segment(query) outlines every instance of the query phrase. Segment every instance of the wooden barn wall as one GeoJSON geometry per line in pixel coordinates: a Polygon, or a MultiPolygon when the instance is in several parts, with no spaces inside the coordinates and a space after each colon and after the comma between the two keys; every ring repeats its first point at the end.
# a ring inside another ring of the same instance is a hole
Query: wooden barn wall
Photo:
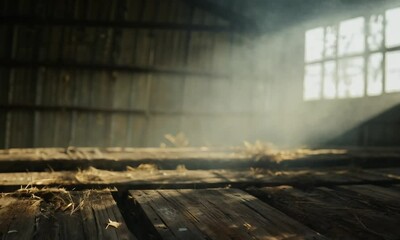
{"type": "MultiPolygon", "coordinates": [[[[256,138],[263,133],[252,126],[264,125],[268,87],[262,66],[257,67],[252,63],[257,52],[246,34],[223,31],[140,29],[74,26],[10,24],[0,23],[0,59],[4,64],[0,65],[0,147],[51,147],[82,146],[159,146],[167,133],[184,132],[193,145],[240,143],[243,139],[256,138]],[[132,66],[151,70],[141,71],[107,68],[89,68],[90,63],[102,66],[132,66]],[[167,71],[152,72],[155,68],[167,71]],[[182,74],[182,70],[193,73],[182,74]]],[[[180,0],[62,0],[58,1],[14,0],[2,0],[0,4],[1,17],[44,17],[48,18],[99,21],[159,22],[216,26],[225,26],[229,24],[226,20],[200,9],[192,7],[180,0]]],[[[233,8],[240,9],[244,1],[232,1],[233,8]]]]}

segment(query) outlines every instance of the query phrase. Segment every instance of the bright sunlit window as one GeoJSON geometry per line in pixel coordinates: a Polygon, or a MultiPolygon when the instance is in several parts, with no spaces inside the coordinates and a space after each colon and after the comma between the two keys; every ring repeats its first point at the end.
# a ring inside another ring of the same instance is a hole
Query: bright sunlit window
{"type": "Polygon", "coordinates": [[[385,88],[386,92],[399,92],[400,90],[400,51],[396,51],[394,52],[388,52],[386,55],[386,75],[385,88]]]}
{"type": "Polygon", "coordinates": [[[304,83],[305,91],[304,96],[305,100],[317,100],[321,98],[321,75],[322,71],[321,64],[311,64],[306,66],[305,72],[305,79],[304,83]]]}
{"type": "Polygon", "coordinates": [[[397,9],[392,9],[387,11],[386,14],[386,41],[386,47],[390,48],[391,47],[395,47],[400,45],[400,33],[399,29],[400,15],[400,8],[395,8],[397,9]]]}
{"type": "Polygon", "coordinates": [[[329,99],[334,99],[336,96],[336,80],[335,82],[336,76],[336,62],[334,61],[328,61],[324,63],[324,67],[323,88],[323,94],[324,98],[329,99]]]}
{"type": "Polygon", "coordinates": [[[349,55],[363,52],[365,48],[364,18],[360,17],[361,18],[357,18],[344,21],[339,24],[339,39],[338,43],[339,51],[339,56],[349,55]]]}
{"type": "Polygon", "coordinates": [[[383,53],[374,53],[369,56],[368,61],[368,66],[367,91],[367,95],[370,96],[377,96],[382,94],[383,92],[383,71],[382,67],[383,61],[383,53]]]}
{"type": "Polygon", "coordinates": [[[322,60],[323,56],[324,45],[324,28],[317,28],[306,32],[306,49],[305,60],[308,62],[322,60]]]}
{"type": "Polygon", "coordinates": [[[322,26],[306,31],[305,36],[305,67],[303,99],[309,101],[328,99],[360,98],[366,96],[377,96],[387,93],[400,92],[400,8],[395,8],[382,12],[378,12],[367,17],[356,17],[326,26],[322,26]]]}
{"type": "Polygon", "coordinates": [[[338,90],[338,98],[351,98],[362,97],[364,94],[364,61],[362,57],[356,57],[352,58],[339,59],[339,67],[338,90]]]}

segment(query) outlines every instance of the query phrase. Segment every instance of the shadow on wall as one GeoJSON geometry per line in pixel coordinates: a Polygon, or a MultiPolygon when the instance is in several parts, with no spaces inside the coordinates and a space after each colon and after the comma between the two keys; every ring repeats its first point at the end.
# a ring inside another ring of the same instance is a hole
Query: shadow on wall
{"type": "Polygon", "coordinates": [[[399,104],[389,109],[370,119],[363,122],[357,126],[337,137],[331,140],[326,142],[326,145],[331,146],[400,146],[400,104],[399,104]]]}

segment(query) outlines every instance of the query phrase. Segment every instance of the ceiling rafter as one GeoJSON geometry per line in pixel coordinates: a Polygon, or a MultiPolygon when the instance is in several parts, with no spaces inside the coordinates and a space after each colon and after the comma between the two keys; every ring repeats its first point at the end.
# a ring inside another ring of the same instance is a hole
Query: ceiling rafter
{"type": "Polygon", "coordinates": [[[98,20],[86,20],[68,19],[46,18],[32,17],[10,16],[8,17],[0,17],[0,25],[10,24],[17,25],[40,26],[56,26],[85,27],[98,27],[122,29],[149,29],[172,30],[184,30],[199,31],[222,32],[229,32],[235,30],[230,26],[217,26],[197,24],[166,23],[162,22],[142,22],[120,21],[98,20]]]}
{"type": "Polygon", "coordinates": [[[257,30],[257,25],[255,20],[248,17],[216,3],[209,0],[182,0],[192,6],[197,7],[206,11],[214,15],[226,20],[231,24],[233,28],[238,28],[243,30],[252,31],[257,30]]]}

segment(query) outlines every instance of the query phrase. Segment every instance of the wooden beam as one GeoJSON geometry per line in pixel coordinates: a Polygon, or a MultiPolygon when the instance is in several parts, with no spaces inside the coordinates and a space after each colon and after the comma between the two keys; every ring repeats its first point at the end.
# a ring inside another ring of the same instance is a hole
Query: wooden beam
{"type": "MultiPolygon", "coordinates": [[[[145,164],[135,168],[128,166],[128,170],[120,171],[111,171],[99,169],[91,167],[84,169],[81,167],[87,167],[87,164],[80,160],[76,160],[76,168],[81,170],[68,171],[38,172],[22,172],[0,173],[0,190],[4,192],[6,189],[13,190],[20,189],[21,186],[35,186],[39,187],[52,186],[60,186],[68,188],[72,188],[77,187],[78,189],[89,188],[99,189],[116,187],[121,188],[141,189],[180,188],[195,187],[193,188],[222,187],[229,185],[236,187],[251,186],[266,187],[288,185],[302,188],[307,187],[317,187],[322,186],[329,187],[377,184],[383,185],[388,184],[399,184],[400,180],[381,176],[370,179],[371,174],[367,174],[361,170],[347,171],[349,170],[333,171],[328,169],[322,170],[275,171],[265,170],[256,173],[250,170],[237,169],[231,170],[160,170],[145,164]],[[357,171],[367,176],[360,177],[357,171]]],[[[55,165],[50,163],[47,167],[52,169],[55,165]]],[[[59,165],[63,164],[60,160],[59,165]]]]}
{"type": "Polygon", "coordinates": [[[171,75],[196,76],[211,78],[221,78],[225,79],[230,77],[223,73],[216,73],[182,69],[170,69],[158,67],[135,66],[133,65],[117,65],[113,64],[93,63],[60,62],[42,61],[26,61],[20,60],[0,59],[0,63],[1,67],[12,68],[44,68],[63,69],[76,70],[99,71],[119,71],[123,72],[144,73],[164,74],[171,75]]]}
{"type": "MultiPolygon", "coordinates": [[[[339,150],[325,150],[333,152],[329,154],[319,153],[323,150],[310,150],[308,154],[296,156],[296,151],[282,151],[260,154],[251,154],[244,148],[209,149],[195,148],[128,148],[124,149],[114,148],[68,148],[22,149],[0,150],[0,168],[2,172],[25,171],[43,171],[50,167],[55,170],[72,170],[91,166],[111,170],[124,170],[128,166],[138,166],[142,164],[155,164],[163,169],[174,169],[183,164],[189,169],[254,169],[256,175],[264,174],[259,168],[263,168],[271,170],[300,169],[310,169],[297,172],[301,174],[289,174],[296,178],[303,174],[317,174],[319,179],[336,171],[338,176],[335,180],[341,181],[348,173],[357,178],[353,180],[368,178],[371,182],[382,177],[400,180],[400,177],[392,177],[397,173],[385,174],[373,169],[366,174],[346,169],[350,166],[355,167],[375,168],[400,167],[399,149],[372,151],[365,157],[366,148],[342,153],[333,153],[339,150]],[[328,168],[330,172],[326,174],[318,172],[317,168],[328,168]],[[340,166],[344,170],[337,170],[340,166]]],[[[330,181],[334,180],[332,176],[325,178],[330,181]]],[[[309,177],[310,183],[316,179],[309,177]]],[[[286,174],[281,173],[280,178],[286,174]]]]}
{"type": "Polygon", "coordinates": [[[228,25],[224,26],[195,24],[172,23],[164,22],[122,21],[96,20],[86,20],[68,19],[48,18],[28,17],[14,16],[9,17],[0,17],[0,25],[14,25],[37,26],[53,26],[84,27],[99,27],[119,29],[148,29],[188,31],[188,30],[193,31],[221,32],[229,32],[242,30],[228,25]]]}
{"type": "Polygon", "coordinates": [[[69,112],[74,111],[78,112],[97,113],[123,114],[132,114],[143,115],[147,112],[145,110],[133,109],[125,109],[107,108],[97,107],[75,106],[68,106],[44,105],[22,104],[14,104],[8,105],[0,104],[0,109],[6,111],[38,111],[47,112],[62,111],[69,112]]]}
{"type": "Polygon", "coordinates": [[[105,107],[97,107],[68,105],[49,105],[27,104],[0,104],[0,110],[9,111],[38,111],[47,112],[62,111],[67,112],[71,111],[91,113],[99,113],[118,114],[141,115],[169,115],[173,116],[174,115],[179,116],[183,115],[192,116],[211,116],[215,117],[222,116],[227,116],[236,117],[246,115],[253,115],[261,117],[267,117],[267,113],[255,112],[214,112],[206,111],[208,112],[180,111],[151,111],[149,112],[144,109],[119,108],[105,107]]]}
{"type": "Polygon", "coordinates": [[[221,18],[226,20],[231,23],[233,29],[240,29],[246,31],[256,31],[257,29],[257,25],[255,21],[254,20],[247,17],[242,14],[235,12],[221,5],[209,0],[182,0],[184,1],[188,4],[197,7],[213,14],[221,18]]]}

